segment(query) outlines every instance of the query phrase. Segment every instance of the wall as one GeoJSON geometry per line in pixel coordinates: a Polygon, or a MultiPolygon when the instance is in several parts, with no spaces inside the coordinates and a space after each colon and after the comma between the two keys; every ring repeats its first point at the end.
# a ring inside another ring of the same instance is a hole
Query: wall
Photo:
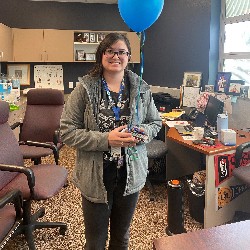
{"type": "MultiPolygon", "coordinates": [[[[209,69],[210,17],[210,0],[176,0],[174,1],[166,1],[162,13],[159,18],[151,27],[146,30],[146,39],[144,49],[144,72],[143,77],[149,84],[170,87],[178,87],[182,84],[183,74],[186,71],[199,71],[203,73],[203,83],[207,85],[209,69]]],[[[21,28],[39,28],[85,30],[83,29],[96,30],[120,30],[129,31],[129,29],[120,16],[117,5],[95,4],[69,3],[47,2],[31,2],[27,0],[0,0],[0,7],[1,11],[0,22],[12,27],[21,28]]],[[[65,84],[69,81],[76,82],[78,76],[84,75],[92,65],[85,63],[63,63],[65,84]]],[[[137,73],[140,72],[140,65],[136,64],[134,69],[137,73]]],[[[2,72],[6,73],[6,64],[2,63],[2,72]]],[[[31,79],[33,79],[33,73],[31,70],[31,79]]],[[[66,87],[66,93],[71,92],[66,87]]]]}

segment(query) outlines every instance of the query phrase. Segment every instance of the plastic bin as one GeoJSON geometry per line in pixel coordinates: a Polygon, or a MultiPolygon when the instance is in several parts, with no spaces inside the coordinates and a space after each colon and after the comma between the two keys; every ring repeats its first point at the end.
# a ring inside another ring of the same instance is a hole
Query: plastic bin
{"type": "Polygon", "coordinates": [[[188,188],[188,199],[190,216],[198,222],[203,223],[204,223],[204,218],[205,198],[205,185],[203,184],[194,183],[192,180],[187,180],[188,188]]]}

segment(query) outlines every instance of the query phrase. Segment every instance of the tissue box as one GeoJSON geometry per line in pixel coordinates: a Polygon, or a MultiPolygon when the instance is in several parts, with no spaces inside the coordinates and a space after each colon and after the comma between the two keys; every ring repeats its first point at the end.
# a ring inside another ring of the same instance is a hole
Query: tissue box
{"type": "Polygon", "coordinates": [[[221,132],[221,142],[225,145],[236,145],[236,132],[234,130],[230,129],[222,129],[221,132]]]}

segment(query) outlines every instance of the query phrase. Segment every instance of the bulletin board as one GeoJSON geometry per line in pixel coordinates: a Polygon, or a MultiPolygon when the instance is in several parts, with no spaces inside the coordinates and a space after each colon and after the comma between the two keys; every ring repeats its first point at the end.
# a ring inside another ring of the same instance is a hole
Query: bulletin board
{"type": "Polygon", "coordinates": [[[34,68],[34,76],[35,88],[50,88],[55,89],[64,90],[63,77],[63,69],[62,65],[35,65],[34,68]]]}

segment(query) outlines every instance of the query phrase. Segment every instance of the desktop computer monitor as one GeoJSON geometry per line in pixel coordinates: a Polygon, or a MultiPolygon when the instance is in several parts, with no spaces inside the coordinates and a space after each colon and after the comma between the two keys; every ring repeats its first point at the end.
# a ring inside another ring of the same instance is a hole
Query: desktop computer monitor
{"type": "Polygon", "coordinates": [[[210,95],[205,109],[204,113],[206,117],[206,121],[208,126],[215,127],[216,127],[217,119],[217,115],[223,113],[224,103],[216,98],[210,95]]]}

